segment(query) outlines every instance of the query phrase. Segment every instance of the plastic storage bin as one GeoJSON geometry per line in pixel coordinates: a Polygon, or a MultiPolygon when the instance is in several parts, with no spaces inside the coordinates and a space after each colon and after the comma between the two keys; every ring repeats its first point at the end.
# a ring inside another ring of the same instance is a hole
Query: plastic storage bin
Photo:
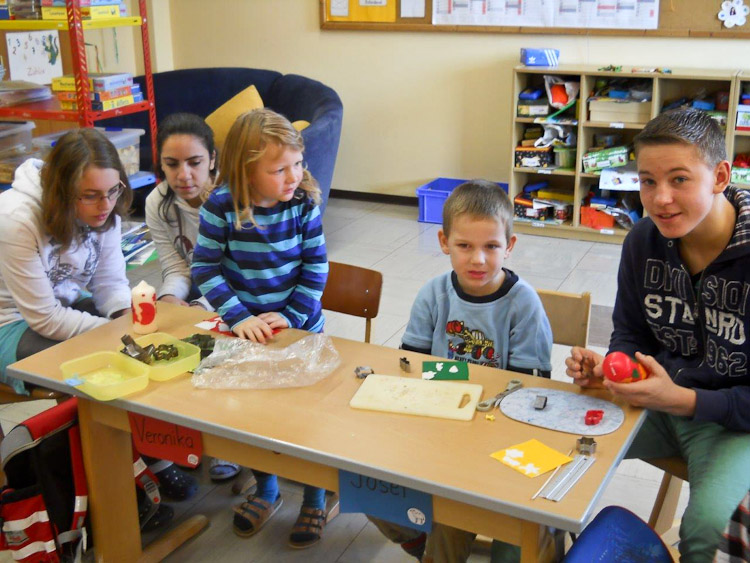
{"type": "MultiPolygon", "coordinates": [[[[442,224],[442,210],[444,202],[453,190],[461,184],[467,181],[462,179],[438,178],[428,183],[417,188],[416,192],[419,202],[419,222],[433,223],[442,224]]],[[[497,183],[507,194],[508,190],[508,185],[504,183],[497,183]]]]}
{"type": "Polygon", "coordinates": [[[20,122],[6,122],[4,121],[0,123],[0,153],[17,148],[29,149],[32,145],[32,129],[35,128],[35,123],[30,121],[20,122]]]}
{"type": "Polygon", "coordinates": [[[163,344],[170,344],[175,346],[178,351],[178,356],[172,359],[155,361],[149,365],[145,364],[148,369],[148,376],[151,380],[158,381],[163,381],[168,380],[192,370],[196,368],[200,362],[200,348],[192,344],[185,342],[165,333],[156,332],[135,339],[136,344],[143,347],[153,344],[155,347],[163,344]]]}
{"type": "MultiPolygon", "coordinates": [[[[96,127],[96,129],[104,133],[113,144],[117,150],[126,173],[129,177],[139,171],[140,165],[140,136],[146,133],[144,129],[130,129],[116,128],[96,127]]],[[[37,137],[31,140],[32,144],[40,150],[43,158],[50,152],[60,137],[70,130],[65,130],[37,137]]]]}
{"type": "Polygon", "coordinates": [[[131,358],[119,352],[101,351],[63,363],[60,367],[66,382],[77,389],[98,400],[105,401],[116,399],[144,389],[149,383],[148,365],[131,358]]]}
{"type": "Polygon", "coordinates": [[[557,146],[553,148],[555,159],[555,165],[561,168],[568,169],[575,169],[576,165],[576,147],[565,147],[557,146]]]}

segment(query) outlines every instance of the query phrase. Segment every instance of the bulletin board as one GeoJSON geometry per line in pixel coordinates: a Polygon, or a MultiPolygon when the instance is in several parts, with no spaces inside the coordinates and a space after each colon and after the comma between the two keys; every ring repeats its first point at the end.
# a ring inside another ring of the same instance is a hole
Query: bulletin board
{"type": "MultiPolygon", "coordinates": [[[[722,6],[722,0],[659,0],[658,29],[598,29],[567,27],[478,26],[474,25],[432,25],[433,3],[441,0],[425,0],[424,16],[418,17],[402,17],[402,0],[364,0],[364,6],[360,0],[319,0],[321,29],[328,30],[362,30],[424,32],[514,33],[537,35],[541,34],[629,36],[693,37],[706,38],[729,38],[750,39],[750,15],[745,25],[726,28],[717,16],[722,6]],[[332,2],[334,10],[345,8],[347,2],[350,9],[346,17],[331,16],[332,2]]],[[[744,0],[746,5],[750,5],[750,0],[744,0]]]]}

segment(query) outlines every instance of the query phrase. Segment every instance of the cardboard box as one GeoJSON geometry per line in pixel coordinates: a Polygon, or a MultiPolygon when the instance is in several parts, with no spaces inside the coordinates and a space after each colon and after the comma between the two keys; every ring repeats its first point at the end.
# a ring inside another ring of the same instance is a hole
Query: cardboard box
{"type": "Polygon", "coordinates": [[[589,121],[615,122],[632,123],[645,123],[649,121],[651,117],[652,102],[646,102],[626,101],[609,98],[594,98],[589,100],[589,121]]]}
{"type": "Polygon", "coordinates": [[[614,227],[615,219],[613,216],[601,211],[588,206],[581,206],[581,225],[597,229],[612,228],[614,227]]]}
{"type": "Polygon", "coordinates": [[[732,167],[731,172],[731,182],[734,183],[746,184],[750,184],[750,168],[742,168],[732,167]]]}
{"type": "Polygon", "coordinates": [[[517,117],[530,117],[547,116],[550,111],[550,107],[546,98],[535,100],[518,100],[517,109],[517,117]]]}
{"type": "Polygon", "coordinates": [[[750,130],[750,105],[737,105],[737,118],[736,129],[741,130],[750,130]]]}
{"type": "Polygon", "coordinates": [[[608,168],[624,166],[628,163],[628,155],[629,151],[627,147],[623,146],[619,146],[586,153],[583,157],[583,162],[584,172],[588,173],[595,172],[608,168]]]}
{"type": "Polygon", "coordinates": [[[515,167],[546,168],[554,164],[554,156],[552,147],[516,147],[515,152],[515,167]]]}
{"type": "Polygon", "coordinates": [[[559,66],[559,50],[555,49],[533,48],[521,48],[520,53],[520,62],[527,66],[559,66]]]}

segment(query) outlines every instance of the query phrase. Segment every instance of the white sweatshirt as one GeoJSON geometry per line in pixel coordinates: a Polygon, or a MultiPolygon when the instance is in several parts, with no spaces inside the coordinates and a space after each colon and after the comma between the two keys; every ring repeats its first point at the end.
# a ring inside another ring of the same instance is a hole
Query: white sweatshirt
{"type": "Polygon", "coordinates": [[[183,199],[175,196],[167,214],[169,221],[165,221],[159,212],[159,207],[169,189],[166,181],[156,186],[148,196],[145,203],[145,218],[157,251],[162,272],[163,283],[157,294],[159,298],[165,295],[172,295],[183,300],[187,298],[192,285],[190,267],[193,251],[198,236],[199,218],[199,208],[194,208],[183,199]],[[177,212],[180,219],[182,230],[180,234],[177,212]]]}
{"type": "Polygon", "coordinates": [[[108,317],[114,312],[130,307],[131,295],[121,248],[121,220],[117,216],[114,227],[105,232],[97,232],[84,225],[79,225],[79,234],[65,252],[44,230],[42,223],[40,172],[43,161],[30,158],[16,170],[13,187],[0,195],[0,326],[19,320],[25,320],[32,329],[46,338],[62,341],[104,324],[108,320],[71,308],[83,290],[91,291],[96,309],[108,317]]]}

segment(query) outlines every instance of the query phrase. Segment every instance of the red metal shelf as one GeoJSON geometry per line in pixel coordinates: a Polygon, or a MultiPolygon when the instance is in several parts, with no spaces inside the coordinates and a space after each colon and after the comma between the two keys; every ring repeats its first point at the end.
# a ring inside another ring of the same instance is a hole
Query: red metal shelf
{"type": "MultiPolygon", "coordinates": [[[[4,107],[0,109],[0,116],[16,117],[34,120],[48,120],[82,122],[81,114],[77,111],[61,109],[59,101],[55,99],[4,107]]],[[[112,110],[104,111],[89,111],[85,112],[95,121],[148,110],[154,105],[147,100],[112,110]]]]}
{"type": "MultiPolygon", "coordinates": [[[[80,0],[66,0],[67,22],[72,54],[73,72],[76,84],[76,97],[80,110],[61,110],[59,100],[54,99],[14,106],[0,107],[0,117],[12,117],[36,120],[50,120],[76,122],[82,126],[92,127],[95,121],[145,111],[149,112],[149,131],[151,139],[153,161],[156,162],[156,120],[149,40],[147,22],[146,0],[138,0],[140,19],[146,92],[144,101],[108,111],[94,111],[90,110],[89,95],[88,66],[86,56],[83,30],[85,26],[80,14],[80,0]]],[[[133,25],[132,21],[126,25],[133,25]]]]}

